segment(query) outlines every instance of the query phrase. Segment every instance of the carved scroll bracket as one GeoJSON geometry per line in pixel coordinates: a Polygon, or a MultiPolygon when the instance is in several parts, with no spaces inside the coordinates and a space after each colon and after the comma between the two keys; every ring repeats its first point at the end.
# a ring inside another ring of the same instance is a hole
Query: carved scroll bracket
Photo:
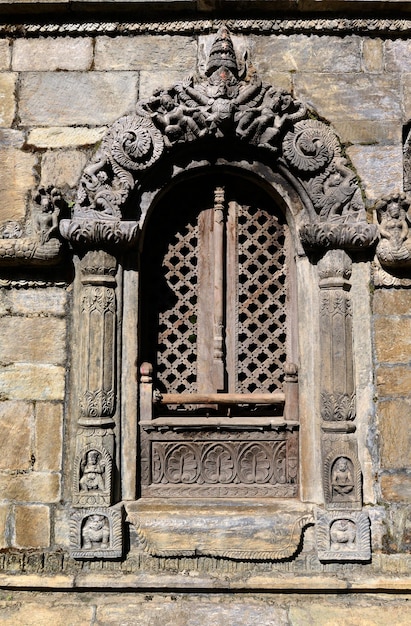
{"type": "Polygon", "coordinates": [[[92,220],[84,218],[74,218],[71,220],[62,220],[60,224],[60,231],[63,237],[69,241],[75,248],[84,249],[102,249],[114,251],[118,248],[122,250],[132,247],[137,243],[139,231],[138,223],[133,221],[107,220],[96,219],[92,220]]]}

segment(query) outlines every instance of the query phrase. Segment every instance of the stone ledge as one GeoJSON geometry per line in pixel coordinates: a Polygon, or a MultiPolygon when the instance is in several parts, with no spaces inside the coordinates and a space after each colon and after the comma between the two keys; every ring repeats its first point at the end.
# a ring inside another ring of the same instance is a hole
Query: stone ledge
{"type": "Polygon", "coordinates": [[[236,591],[247,590],[259,592],[272,591],[290,591],[294,592],[313,591],[319,593],[323,591],[356,592],[386,592],[411,593],[411,576],[381,576],[350,578],[345,572],[339,579],[321,575],[284,576],[279,579],[278,572],[264,576],[260,575],[239,580],[232,580],[225,574],[220,577],[214,572],[207,575],[193,575],[189,572],[170,574],[137,573],[133,574],[115,574],[107,570],[101,573],[90,573],[60,574],[52,576],[41,574],[0,574],[0,586],[4,589],[81,589],[92,589],[96,591],[100,589],[141,589],[162,590],[166,589],[183,590],[225,590],[236,591]]]}

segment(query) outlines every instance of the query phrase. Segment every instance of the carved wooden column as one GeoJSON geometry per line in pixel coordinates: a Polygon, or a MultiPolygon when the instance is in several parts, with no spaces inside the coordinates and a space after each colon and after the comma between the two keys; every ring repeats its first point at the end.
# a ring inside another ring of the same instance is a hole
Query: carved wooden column
{"type": "Polygon", "coordinates": [[[355,418],[355,400],[353,370],[352,317],[350,295],[351,260],[344,250],[329,250],[318,263],[321,295],[320,301],[321,355],[321,379],[322,383],[321,398],[321,414],[324,428],[329,423],[339,422],[340,427],[351,429],[349,423],[355,418]]]}
{"type": "Polygon", "coordinates": [[[318,552],[320,560],[368,560],[370,556],[369,523],[368,515],[362,512],[362,475],[358,458],[357,443],[355,435],[355,391],[353,357],[353,341],[350,284],[352,261],[344,249],[328,250],[318,263],[320,293],[321,367],[321,409],[323,482],[326,512],[318,513],[316,526],[318,552]]]}
{"type": "Polygon", "coordinates": [[[73,471],[73,505],[80,508],[72,517],[72,535],[78,535],[77,549],[72,556],[84,558],[113,558],[121,555],[121,511],[107,508],[113,503],[113,479],[115,444],[113,416],[116,408],[116,333],[117,327],[116,308],[116,279],[117,259],[104,250],[93,250],[86,253],[81,261],[79,308],[80,318],[79,334],[80,338],[78,424],[75,459],[73,471]]]}

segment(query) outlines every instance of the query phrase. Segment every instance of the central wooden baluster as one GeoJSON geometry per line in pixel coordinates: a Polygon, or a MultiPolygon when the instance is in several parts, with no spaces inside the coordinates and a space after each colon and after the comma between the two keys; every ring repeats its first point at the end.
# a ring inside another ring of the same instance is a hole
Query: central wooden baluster
{"type": "Polygon", "coordinates": [[[216,187],[214,194],[214,212],[213,216],[214,222],[214,335],[213,342],[214,346],[213,359],[213,380],[216,391],[223,391],[225,386],[223,333],[224,327],[224,224],[224,205],[225,195],[223,187],[216,187]]]}

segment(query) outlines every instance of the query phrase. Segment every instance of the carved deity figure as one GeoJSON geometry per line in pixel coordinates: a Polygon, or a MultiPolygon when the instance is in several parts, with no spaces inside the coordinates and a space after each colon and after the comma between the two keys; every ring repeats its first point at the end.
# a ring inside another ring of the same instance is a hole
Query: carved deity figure
{"type": "Polygon", "coordinates": [[[298,101],[294,101],[289,93],[283,90],[277,90],[273,88],[269,88],[265,93],[262,101],[259,106],[251,107],[248,106],[246,112],[240,117],[236,131],[237,135],[244,139],[250,139],[253,143],[270,149],[275,151],[278,149],[277,142],[281,129],[287,120],[297,118],[304,114],[305,109],[298,101]]]}
{"type": "Polygon", "coordinates": [[[109,545],[110,534],[108,518],[104,515],[98,514],[92,514],[86,518],[82,531],[82,548],[87,549],[107,549],[109,545]]]}
{"type": "Polygon", "coordinates": [[[405,194],[399,195],[381,199],[376,205],[377,216],[378,220],[381,239],[377,247],[377,253],[381,262],[386,265],[407,264],[411,263],[411,241],[409,238],[409,221],[408,210],[411,203],[405,194]]]}
{"type": "Polygon", "coordinates": [[[58,190],[52,187],[46,188],[48,189],[41,188],[33,199],[37,205],[37,210],[34,211],[33,222],[35,235],[41,244],[44,244],[50,240],[51,235],[58,230],[58,218],[60,210],[58,206],[61,200],[61,196],[58,190]]]}
{"type": "Polygon", "coordinates": [[[169,145],[179,140],[183,141],[187,139],[187,134],[199,138],[203,136],[207,133],[205,122],[199,112],[197,106],[188,106],[183,103],[177,103],[170,93],[162,90],[147,102],[149,109],[154,110],[151,114],[151,116],[158,126],[163,129],[169,145]]]}
{"type": "Polygon", "coordinates": [[[345,519],[339,519],[334,521],[330,528],[330,545],[332,550],[339,551],[352,550],[356,548],[356,527],[353,521],[345,519]]]}
{"type": "Polygon", "coordinates": [[[353,466],[351,461],[345,457],[339,457],[335,462],[332,471],[331,480],[333,495],[336,495],[340,500],[342,496],[344,499],[351,494],[354,488],[353,471],[353,466]]]}
{"type": "Polygon", "coordinates": [[[100,453],[96,450],[89,450],[84,456],[80,465],[81,477],[79,483],[80,491],[105,491],[105,464],[100,453]]]}

